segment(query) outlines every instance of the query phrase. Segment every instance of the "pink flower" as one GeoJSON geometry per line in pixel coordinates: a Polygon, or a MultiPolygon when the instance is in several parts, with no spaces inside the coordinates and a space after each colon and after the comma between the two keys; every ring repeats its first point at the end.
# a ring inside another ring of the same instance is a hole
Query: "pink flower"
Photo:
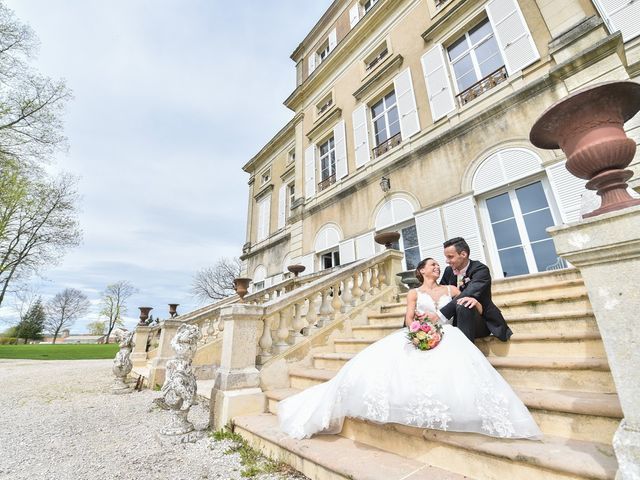
{"type": "Polygon", "coordinates": [[[422,324],[420,328],[423,332],[428,333],[431,331],[431,326],[427,324],[422,324]]]}
{"type": "Polygon", "coordinates": [[[432,337],[436,342],[440,342],[441,338],[441,336],[438,332],[434,333],[432,337]]]}
{"type": "Polygon", "coordinates": [[[411,333],[412,332],[416,332],[421,329],[420,328],[421,325],[419,321],[413,321],[410,325],[409,329],[411,333]]]}

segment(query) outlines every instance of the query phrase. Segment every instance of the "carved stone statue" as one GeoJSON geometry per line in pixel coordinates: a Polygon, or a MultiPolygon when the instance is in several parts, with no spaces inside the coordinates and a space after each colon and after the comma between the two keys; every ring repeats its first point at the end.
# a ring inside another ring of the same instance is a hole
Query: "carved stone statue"
{"type": "Polygon", "coordinates": [[[182,324],[178,329],[176,334],[171,343],[172,347],[176,353],[175,357],[167,362],[166,371],[166,378],[161,391],[161,396],[153,402],[160,407],[170,411],[171,415],[169,422],[161,431],[161,435],[179,437],[176,441],[185,442],[196,440],[197,435],[188,435],[194,431],[194,426],[187,419],[189,410],[196,402],[196,395],[197,389],[196,378],[192,370],[192,361],[197,349],[197,345],[202,335],[197,325],[182,324]]]}
{"type": "Polygon", "coordinates": [[[116,329],[114,332],[114,336],[120,347],[120,349],[115,356],[112,370],[115,376],[115,380],[112,389],[113,393],[119,394],[122,393],[128,393],[132,390],[126,384],[125,379],[132,369],[132,363],[130,359],[130,355],[135,345],[134,338],[134,331],[129,332],[121,329],[116,329]]]}

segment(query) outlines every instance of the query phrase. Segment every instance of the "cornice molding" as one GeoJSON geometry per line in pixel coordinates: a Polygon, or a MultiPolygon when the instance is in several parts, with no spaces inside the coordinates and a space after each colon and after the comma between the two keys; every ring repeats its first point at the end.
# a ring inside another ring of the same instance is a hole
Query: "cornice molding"
{"type": "Polygon", "coordinates": [[[277,132],[267,144],[242,167],[243,170],[248,173],[252,173],[256,163],[257,163],[274,152],[277,148],[281,148],[288,141],[295,140],[295,127],[304,117],[304,113],[299,112],[279,131],[277,132]],[[290,134],[292,138],[287,138],[290,134]]]}

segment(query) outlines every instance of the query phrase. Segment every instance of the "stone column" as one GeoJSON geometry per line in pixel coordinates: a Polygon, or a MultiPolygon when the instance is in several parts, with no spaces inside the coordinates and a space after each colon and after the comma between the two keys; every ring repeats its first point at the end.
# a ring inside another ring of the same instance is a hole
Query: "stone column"
{"type": "Polygon", "coordinates": [[[389,285],[395,285],[399,288],[401,285],[400,278],[396,275],[403,270],[402,264],[402,260],[404,256],[403,252],[397,251],[393,251],[393,255],[387,260],[385,267],[385,274],[387,281],[389,285]]]}
{"type": "Polygon", "coordinates": [[[149,374],[149,388],[153,389],[155,385],[162,385],[165,379],[166,363],[175,356],[171,345],[171,341],[176,334],[178,328],[184,322],[175,320],[164,320],[159,326],[161,330],[157,356],[153,359],[149,374]]]}
{"type": "Polygon", "coordinates": [[[134,338],[135,346],[131,355],[130,358],[133,364],[134,368],[139,367],[145,367],[147,362],[147,356],[146,347],[149,334],[152,327],[145,325],[136,326],[134,338]]]}
{"type": "Polygon", "coordinates": [[[640,310],[640,205],[590,218],[578,223],[553,227],[548,230],[552,237],[558,254],[573,264],[581,272],[603,341],[623,412],[624,417],[614,437],[613,444],[619,466],[616,480],[628,480],[640,478],[640,352],[640,329],[637,324],[638,314],[640,310]]]}
{"type": "Polygon", "coordinates": [[[221,363],[216,375],[215,383],[211,397],[211,425],[217,430],[223,427],[236,416],[259,413],[264,413],[266,406],[266,397],[260,387],[260,374],[256,367],[256,357],[258,353],[259,332],[261,332],[264,313],[263,307],[255,305],[235,304],[222,309],[220,314],[224,324],[222,347],[221,363]]]}

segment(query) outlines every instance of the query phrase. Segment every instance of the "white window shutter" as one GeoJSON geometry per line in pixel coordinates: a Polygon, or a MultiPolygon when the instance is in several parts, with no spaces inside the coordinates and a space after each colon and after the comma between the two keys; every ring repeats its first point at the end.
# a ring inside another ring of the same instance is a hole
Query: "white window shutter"
{"type": "Polygon", "coordinates": [[[397,102],[400,124],[401,136],[404,141],[420,131],[419,120],[412,81],[410,68],[407,68],[394,78],[394,85],[397,102]]]}
{"type": "Polygon", "coordinates": [[[339,180],[347,176],[348,172],[347,156],[346,145],[345,124],[344,120],[342,120],[333,128],[334,136],[334,145],[336,160],[336,178],[339,180]]]}
{"type": "Polygon", "coordinates": [[[440,209],[435,209],[415,215],[415,219],[421,259],[429,257],[433,258],[440,263],[442,272],[444,271],[445,265],[444,251],[443,244],[446,239],[445,237],[440,209]]]}
{"type": "Polygon", "coordinates": [[[273,277],[269,277],[264,280],[264,287],[265,289],[271,287],[273,284],[273,277]]]}
{"type": "Polygon", "coordinates": [[[481,240],[477,217],[474,202],[472,197],[466,197],[442,206],[444,219],[445,235],[448,240],[454,237],[463,237],[469,245],[470,249],[470,258],[485,263],[485,258],[482,240],[481,240]]]}
{"type": "Polygon", "coordinates": [[[357,3],[351,7],[349,11],[350,24],[350,28],[352,28],[359,22],[360,16],[359,2],[355,2],[357,3]]]}
{"type": "Polygon", "coordinates": [[[258,224],[257,241],[263,240],[268,237],[269,232],[270,206],[271,196],[269,196],[260,201],[258,205],[258,224]]]}
{"type": "Polygon", "coordinates": [[[433,119],[434,122],[443,117],[456,108],[447,65],[445,61],[444,51],[441,44],[437,44],[427,52],[421,58],[429,102],[433,119]]]}
{"type": "Polygon", "coordinates": [[[355,247],[355,239],[350,239],[344,241],[339,244],[339,248],[340,264],[343,265],[350,263],[356,260],[355,247]]]}
{"type": "Polygon", "coordinates": [[[306,267],[304,272],[303,273],[304,275],[312,273],[314,273],[315,257],[315,253],[310,253],[312,254],[305,255],[300,258],[300,264],[304,265],[306,267]]]}
{"type": "Polygon", "coordinates": [[[362,104],[352,112],[352,116],[354,132],[354,139],[355,159],[356,167],[359,167],[367,163],[370,159],[369,142],[368,135],[367,116],[366,105],[362,104]]]}
{"type": "Polygon", "coordinates": [[[286,207],[287,189],[287,185],[283,184],[279,190],[278,205],[278,229],[284,228],[286,221],[286,207]]]}
{"type": "Polygon", "coordinates": [[[521,70],[540,58],[539,54],[525,20],[516,0],[491,0],[486,7],[487,14],[491,23],[509,75],[521,70]]]}
{"type": "Polygon", "coordinates": [[[478,194],[504,185],[525,177],[534,173],[542,171],[541,159],[533,152],[527,149],[519,148],[511,148],[498,151],[483,161],[476,171],[473,178],[472,183],[474,194],[478,194]]]}
{"type": "Polygon", "coordinates": [[[328,36],[329,51],[332,51],[337,45],[337,32],[335,28],[331,30],[328,36]]]}
{"type": "Polygon", "coordinates": [[[305,198],[307,199],[311,198],[315,195],[316,191],[315,170],[315,152],[316,148],[315,144],[311,144],[305,151],[305,167],[304,171],[305,185],[305,198]]]}
{"type": "Polygon", "coordinates": [[[356,257],[358,260],[365,259],[371,257],[375,255],[375,249],[374,232],[370,232],[355,238],[356,253],[356,257]]]}
{"type": "Polygon", "coordinates": [[[308,75],[310,76],[316,68],[316,55],[317,54],[313,53],[309,56],[308,61],[308,75]]]}
{"type": "Polygon", "coordinates": [[[640,2],[632,0],[621,1],[619,0],[598,0],[594,2],[612,32],[619,31],[622,33],[623,41],[626,42],[640,35],[640,2]]]}
{"type": "Polygon", "coordinates": [[[562,162],[549,166],[546,170],[556,202],[560,211],[563,223],[571,223],[580,220],[581,199],[585,189],[586,181],[578,178],[569,173],[565,166],[565,162],[562,162]]]}

